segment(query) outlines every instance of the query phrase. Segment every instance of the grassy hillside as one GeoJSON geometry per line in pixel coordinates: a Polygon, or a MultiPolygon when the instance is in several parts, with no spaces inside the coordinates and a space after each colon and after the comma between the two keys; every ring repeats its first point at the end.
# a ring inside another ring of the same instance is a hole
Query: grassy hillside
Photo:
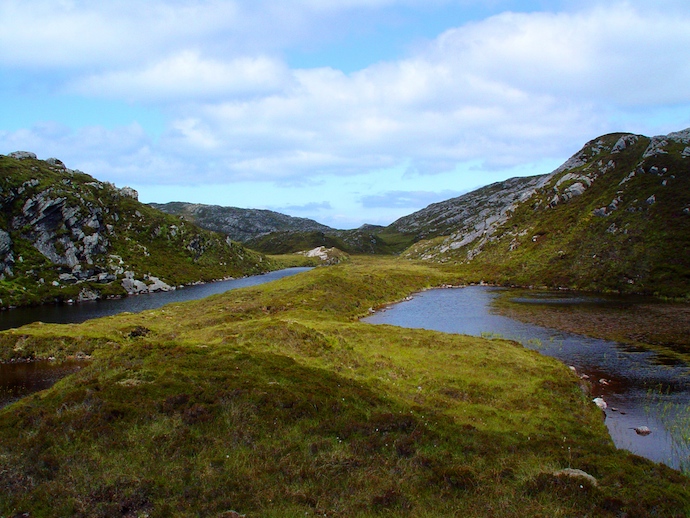
{"type": "Polygon", "coordinates": [[[493,221],[484,232],[466,232],[457,227],[445,232],[445,236],[416,243],[407,252],[406,256],[457,265],[460,270],[486,280],[512,284],[645,293],[677,297],[690,296],[690,131],[651,139],[639,135],[621,134],[606,135],[592,141],[553,174],[543,177],[543,184],[524,201],[511,207],[505,219],[493,221]]]}
{"type": "Polygon", "coordinates": [[[126,295],[123,279],[140,282],[143,289],[159,280],[170,286],[267,271],[273,266],[259,254],[246,249],[222,235],[204,230],[177,217],[165,214],[137,201],[136,194],[130,189],[119,189],[111,184],[98,181],[86,174],[68,169],[61,162],[0,156],[0,306],[24,305],[50,301],[126,295]]]}
{"type": "Polygon", "coordinates": [[[437,268],[398,261],[360,258],[344,265],[322,268],[273,283],[135,315],[121,315],[77,325],[34,325],[0,334],[0,353],[3,358],[88,353],[93,358],[83,369],[48,390],[0,410],[0,516],[26,512],[33,516],[235,516],[230,510],[250,516],[611,516],[686,516],[690,511],[689,480],[677,472],[613,448],[599,412],[581,389],[580,382],[564,365],[509,342],[357,323],[368,310],[427,286],[460,280],[437,268]],[[596,478],[596,482],[560,471],[578,467],[596,478]]]}

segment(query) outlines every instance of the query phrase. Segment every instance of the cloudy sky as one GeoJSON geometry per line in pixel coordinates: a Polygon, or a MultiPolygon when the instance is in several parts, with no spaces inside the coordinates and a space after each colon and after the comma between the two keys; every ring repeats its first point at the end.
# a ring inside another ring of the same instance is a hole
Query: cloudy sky
{"type": "Polygon", "coordinates": [[[54,157],[97,178],[136,188],[143,202],[183,201],[275,210],[312,219],[339,228],[353,228],[365,223],[387,224],[426,205],[511,176],[549,173],[593,137],[620,130],[654,136],[690,127],[690,3],[686,0],[543,0],[106,0],[0,0],[0,154],[25,149],[43,158],[54,157]]]}

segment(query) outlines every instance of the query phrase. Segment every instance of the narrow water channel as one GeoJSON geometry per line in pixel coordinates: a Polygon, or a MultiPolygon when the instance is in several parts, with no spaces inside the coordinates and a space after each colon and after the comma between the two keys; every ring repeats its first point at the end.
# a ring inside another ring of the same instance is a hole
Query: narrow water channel
{"type": "MultiPolygon", "coordinates": [[[[258,285],[312,269],[308,267],[297,267],[266,273],[266,274],[187,287],[172,291],[126,297],[122,299],[94,301],[71,305],[67,304],[44,305],[32,308],[21,308],[0,312],[0,331],[39,321],[47,323],[79,323],[94,318],[109,316],[124,312],[134,313],[157,308],[170,303],[201,299],[216,294],[239,288],[258,285]]],[[[82,368],[87,363],[79,360],[59,362],[45,360],[40,361],[0,364],[0,408],[32,393],[48,388],[64,377],[82,368]]]]}
{"type": "MultiPolygon", "coordinates": [[[[608,405],[605,421],[616,446],[675,468],[688,468],[690,461],[690,450],[687,440],[682,440],[678,427],[685,426],[685,437],[690,429],[690,375],[685,365],[666,365],[658,361],[654,352],[636,350],[619,343],[576,335],[517,321],[491,312],[491,302],[498,294],[498,289],[484,286],[472,286],[464,288],[431,290],[417,294],[411,300],[396,304],[363,320],[369,323],[428,329],[476,336],[497,337],[518,341],[524,346],[556,358],[575,368],[578,374],[586,376],[592,384],[593,396],[602,396],[608,405]],[[653,433],[639,436],[634,429],[646,425],[653,433]]],[[[575,298],[567,303],[580,303],[575,298]]]]}
{"type": "Polygon", "coordinates": [[[124,312],[137,313],[146,310],[155,309],[170,303],[201,299],[216,294],[239,288],[257,285],[300,273],[312,269],[309,267],[294,267],[271,272],[265,274],[241,278],[184,287],[166,292],[161,292],[131,296],[119,299],[89,301],[76,304],[47,304],[35,307],[19,308],[0,312],[0,331],[39,321],[46,323],[79,323],[90,319],[114,315],[124,312]]]}

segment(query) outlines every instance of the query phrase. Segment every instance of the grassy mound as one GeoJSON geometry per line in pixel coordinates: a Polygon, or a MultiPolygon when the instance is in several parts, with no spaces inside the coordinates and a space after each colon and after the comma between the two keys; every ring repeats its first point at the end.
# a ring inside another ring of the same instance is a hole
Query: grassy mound
{"type": "Polygon", "coordinates": [[[26,512],[33,516],[232,516],[231,510],[249,516],[621,516],[685,516],[690,510],[687,479],[677,472],[613,448],[599,413],[565,366],[510,342],[364,324],[356,320],[373,308],[428,286],[455,281],[438,269],[396,261],[357,259],[347,264],[321,269],[268,284],[135,315],[127,314],[70,326],[34,325],[0,334],[2,358],[84,353],[93,355],[88,366],[45,391],[0,410],[0,516],[26,512]],[[578,468],[595,477],[597,481],[558,472],[565,468],[578,468]]]}

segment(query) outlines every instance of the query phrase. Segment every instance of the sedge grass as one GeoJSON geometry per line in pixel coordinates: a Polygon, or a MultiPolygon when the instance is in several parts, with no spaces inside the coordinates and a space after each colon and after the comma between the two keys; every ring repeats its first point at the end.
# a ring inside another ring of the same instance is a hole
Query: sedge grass
{"type": "Polygon", "coordinates": [[[685,515],[690,511],[687,478],[675,471],[615,449],[599,414],[582,391],[578,380],[565,366],[511,342],[359,323],[357,319],[373,309],[430,286],[460,281],[439,269],[396,260],[354,258],[350,263],[313,271],[277,282],[138,314],[126,314],[71,326],[36,325],[0,334],[1,357],[91,354],[90,365],[46,391],[28,397],[0,411],[0,516],[28,512],[33,516],[221,516],[230,509],[251,516],[610,516],[685,515]],[[563,468],[579,468],[596,477],[598,485],[553,474],[563,468]]]}

